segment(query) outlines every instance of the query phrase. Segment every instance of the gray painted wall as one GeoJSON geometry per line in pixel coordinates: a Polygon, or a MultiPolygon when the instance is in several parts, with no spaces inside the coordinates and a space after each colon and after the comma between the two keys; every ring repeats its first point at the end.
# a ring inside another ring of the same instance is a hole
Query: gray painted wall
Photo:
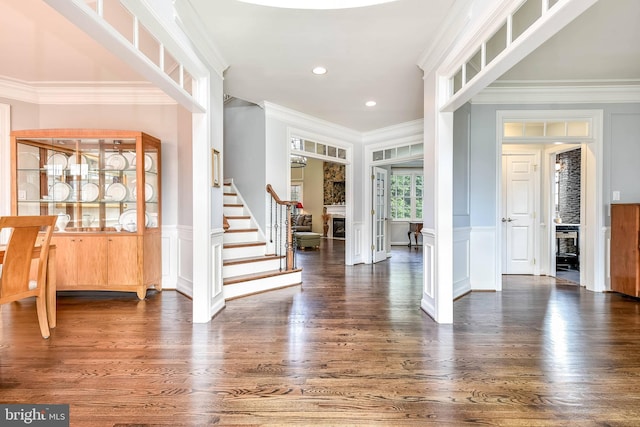
{"type": "Polygon", "coordinates": [[[264,207],[265,203],[266,173],[265,114],[263,109],[255,104],[237,99],[233,99],[224,105],[224,143],[223,158],[225,179],[232,178],[235,184],[260,227],[264,230],[266,223],[264,207]]]}
{"type": "Polygon", "coordinates": [[[454,113],[453,146],[453,227],[467,227],[470,225],[469,196],[470,184],[469,180],[470,174],[469,168],[470,144],[470,121],[471,109],[469,104],[466,104],[454,113]]]}
{"type": "MultiPolygon", "coordinates": [[[[613,190],[621,191],[620,203],[640,202],[640,124],[640,103],[632,104],[580,104],[526,105],[471,105],[470,185],[471,226],[494,226],[497,217],[496,184],[498,162],[496,148],[496,110],[557,110],[601,109],[604,113],[603,170],[603,208],[607,214],[613,190]]],[[[609,225],[609,215],[604,221],[609,225]]]]}

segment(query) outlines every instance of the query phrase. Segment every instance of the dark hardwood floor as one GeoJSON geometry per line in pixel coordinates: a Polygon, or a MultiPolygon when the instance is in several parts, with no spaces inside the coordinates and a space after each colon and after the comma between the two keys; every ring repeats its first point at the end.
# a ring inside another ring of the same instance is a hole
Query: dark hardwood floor
{"type": "Polygon", "coordinates": [[[614,293],[597,294],[545,277],[506,276],[502,293],[476,292],[455,301],[455,325],[438,325],[419,309],[422,284],[422,250],[394,247],[392,260],[374,265],[344,266],[344,241],[323,241],[321,251],[299,251],[298,262],[303,268],[304,285],[231,301],[210,324],[191,324],[191,301],[175,291],[149,292],[146,301],[138,301],[134,293],[60,293],[58,299],[58,326],[47,341],[40,336],[33,302],[4,305],[0,314],[0,403],[70,403],[71,426],[204,426],[215,425],[448,426],[471,425],[532,426],[640,425],[640,302],[614,293]]]}

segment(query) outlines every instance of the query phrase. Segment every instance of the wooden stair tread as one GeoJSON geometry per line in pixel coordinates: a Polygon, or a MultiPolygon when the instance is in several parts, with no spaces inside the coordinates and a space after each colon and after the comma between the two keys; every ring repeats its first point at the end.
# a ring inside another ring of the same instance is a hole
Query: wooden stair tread
{"type": "Polygon", "coordinates": [[[295,273],[302,271],[303,269],[299,268],[288,271],[282,270],[284,271],[276,270],[262,272],[244,275],[231,277],[223,280],[223,285],[229,285],[239,283],[266,278],[295,273]]]}
{"type": "Polygon", "coordinates": [[[222,205],[225,207],[242,207],[245,205],[241,204],[230,204],[226,203],[222,205]]]}
{"type": "Polygon", "coordinates": [[[254,242],[246,242],[230,243],[226,243],[223,245],[223,249],[230,248],[237,248],[244,247],[259,246],[266,245],[266,242],[256,241],[254,242]]]}
{"type": "Polygon", "coordinates": [[[228,229],[224,231],[227,233],[234,233],[251,232],[256,232],[259,230],[256,228],[248,228],[246,229],[228,229]]]}
{"type": "Polygon", "coordinates": [[[236,258],[223,261],[223,265],[226,266],[256,262],[275,260],[285,258],[285,256],[269,255],[256,257],[236,258]]]}
{"type": "Polygon", "coordinates": [[[246,219],[250,219],[250,216],[246,215],[247,216],[240,216],[226,215],[224,216],[228,219],[238,220],[242,219],[242,220],[246,219]]]}

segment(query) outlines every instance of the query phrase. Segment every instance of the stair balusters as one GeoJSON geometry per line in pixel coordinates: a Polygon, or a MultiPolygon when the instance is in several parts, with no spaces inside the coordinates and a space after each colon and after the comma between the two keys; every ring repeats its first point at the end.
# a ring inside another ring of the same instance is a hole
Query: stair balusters
{"type": "Polygon", "coordinates": [[[285,201],[281,200],[273,189],[269,183],[265,189],[270,196],[270,209],[269,228],[270,226],[269,238],[275,249],[275,254],[280,256],[284,255],[284,262],[281,258],[280,265],[280,270],[290,271],[296,268],[295,263],[295,247],[291,221],[292,206],[297,203],[294,201],[285,201]]]}

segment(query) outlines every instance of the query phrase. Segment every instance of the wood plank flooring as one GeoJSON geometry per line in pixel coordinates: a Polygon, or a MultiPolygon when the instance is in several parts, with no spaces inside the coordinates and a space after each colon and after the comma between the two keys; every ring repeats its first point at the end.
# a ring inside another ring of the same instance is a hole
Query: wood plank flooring
{"type": "Polygon", "coordinates": [[[138,301],[134,293],[59,293],[57,327],[46,341],[39,334],[33,302],[4,305],[0,314],[0,403],[70,403],[71,426],[209,426],[213,425],[348,426],[425,426],[496,425],[507,426],[640,425],[640,302],[617,294],[594,294],[565,282],[543,277],[506,277],[502,293],[475,292],[455,301],[455,325],[437,325],[419,308],[422,284],[422,250],[394,247],[392,260],[374,265],[344,266],[344,241],[323,241],[321,250],[298,252],[298,266],[302,266],[304,285],[231,301],[210,324],[191,324],[191,301],[175,291],[149,292],[146,301],[138,301]]]}

